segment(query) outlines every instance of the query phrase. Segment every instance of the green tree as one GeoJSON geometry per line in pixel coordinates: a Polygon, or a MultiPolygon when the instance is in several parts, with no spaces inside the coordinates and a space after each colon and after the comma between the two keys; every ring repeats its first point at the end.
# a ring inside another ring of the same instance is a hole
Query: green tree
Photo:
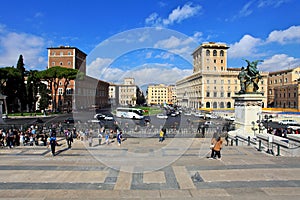
{"type": "Polygon", "coordinates": [[[63,96],[66,96],[66,90],[70,82],[70,80],[75,80],[78,70],[76,69],[64,68],[59,66],[55,66],[50,68],[49,68],[46,70],[40,72],[40,78],[48,81],[49,82],[50,90],[53,91],[52,94],[52,107],[54,111],[56,111],[58,107],[57,108],[58,103],[57,100],[58,100],[57,96],[59,85],[60,82],[64,82],[63,89],[64,89],[63,94],[63,96]]]}
{"type": "Polygon", "coordinates": [[[24,56],[20,55],[17,64],[17,68],[19,71],[21,75],[19,78],[18,82],[16,83],[18,86],[18,91],[17,95],[20,101],[21,106],[20,108],[22,114],[24,109],[25,111],[27,104],[27,100],[26,96],[27,96],[26,92],[25,79],[25,65],[23,61],[23,57],[24,56]]]}
{"type": "Polygon", "coordinates": [[[49,95],[51,92],[47,87],[47,85],[40,82],[38,89],[40,95],[39,106],[40,110],[46,110],[50,104],[51,98],[51,96],[49,95]]]}
{"type": "Polygon", "coordinates": [[[143,105],[146,101],[145,97],[142,90],[140,90],[139,86],[137,89],[137,98],[136,103],[139,105],[143,105]]]}
{"type": "Polygon", "coordinates": [[[0,89],[1,93],[7,96],[8,108],[9,113],[10,111],[17,112],[19,108],[18,97],[17,93],[18,93],[19,88],[19,84],[18,84],[21,78],[21,74],[20,71],[12,66],[13,67],[8,67],[0,68],[0,89]]]}
{"type": "Polygon", "coordinates": [[[26,73],[27,77],[27,82],[26,86],[27,96],[28,107],[31,112],[35,111],[36,109],[35,105],[38,100],[38,89],[41,83],[40,80],[38,73],[40,73],[36,70],[30,70],[30,71],[26,73]]]}

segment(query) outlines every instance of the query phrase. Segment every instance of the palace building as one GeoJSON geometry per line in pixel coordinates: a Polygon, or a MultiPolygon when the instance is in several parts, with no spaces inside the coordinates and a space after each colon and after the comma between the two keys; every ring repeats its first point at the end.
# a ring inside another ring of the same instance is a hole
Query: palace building
{"type": "MultiPolygon", "coordinates": [[[[48,68],[59,66],[65,68],[76,69],[84,74],[83,80],[71,80],[66,89],[64,86],[65,80],[63,79],[60,80],[56,97],[57,107],[59,111],[69,111],[73,109],[82,109],[96,107],[106,107],[109,105],[108,98],[108,91],[109,83],[94,78],[86,75],[86,54],[82,51],[75,47],[65,46],[61,46],[57,47],[52,47],[48,48],[48,68]],[[66,90],[66,93],[65,97],[63,96],[64,90],[66,90]]],[[[55,91],[52,87],[51,91],[52,91],[51,95],[54,96],[55,91]]]]}
{"type": "MultiPolygon", "coordinates": [[[[239,68],[227,68],[227,51],[229,47],[225,44],[221,43],[208,42],[210,43],[204,43],[197,48],[192,54],[193,58],[193,74],[176,82],[177,104],[183,107],[197,109],[230,109],[234,108],[234,99],[231,97],[240,91],[240,82],[237,77],[241,69],[239,68]]],[[[263,93],[264,96],[267,97],[267,81],[268,73],[264,72],[259,72],[262,77],[259,83],[259,92],[263,93]]],[[[263,103],[263,107],[267,107],[267,98],[264,98],[263,103]]]]}

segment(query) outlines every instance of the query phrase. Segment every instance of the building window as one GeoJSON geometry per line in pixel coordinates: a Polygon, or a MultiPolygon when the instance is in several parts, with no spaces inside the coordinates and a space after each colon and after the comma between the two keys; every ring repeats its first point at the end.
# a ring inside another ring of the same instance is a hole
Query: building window
{"type": "Polygon", "coordinates": [[[288,81],[287,77],[286,79],[285,77],[285,83],[289,82],[288,81]]]}
{"type": "Polygon", "coordinates": [[[210,56],[210,51],[208,50],[206,50],[206,56],[210,56]]]}
{"type": "Polygon", "coordinates": [[[231,108],[231,102],[227,102],[227,108],[231,108]]]}
{"type": "Polygon", "coordinates": [[[209,84],[209,80],[207,80],[207,84],[209,84]]]}
{"type": "Polygon", "coordinates": [[[222,92],[221,91],[220,95],[223,99],[224,96],[224,93],[222,92]]]}
{"type": "MultiPolygon", "coordinates": [[[[224,51],[222,49],[220,52],[220,56],[224,57],[222,56],[224,56],[224,51]]],[[[221,61],[221,63],[222,63],[222,62],[221,61]]]]}
{"type": "Polygon", "coordinates": [[[223,85],[224,84],[224,80],[221,80],[221,84],[223,85]]]}
{"type": "Polygon", "coordinates": [[[214,102],[213,104],[213,108],[217,108],[217,102],[214,102]]]}
{"type": "Polygon", "coordinates": [[[214,92],[214,97],[217,97],[217,92],[214,92]]]}
{"type": "Polygon", "coordinates": [[[63,56],[63,52],[60,52],[60,56],[63,56]]]}
{"type": "Polygon", "coordinates": [[[231,93],[229,91],[227,94],[227,97],[231,97],[231,93]]]}
{"type": "Polygon", "coordinates": [[[63,62],[60,62],[61,67],[63,64],[63,62]]]}
{"type": "Polygon", "coordinates": [[[68,55],[72,55],[70,51],[68,51],[68,55]]]}
{"type": "Polygon", "coordinates": [[[52,52],[52,55],[55,56],[56,54],[56,52],[52,52]]]}
{"type": "Polygon", "coordinates": [[[215,65],[214,67],[214,71],[218,70],[217,69],[215,65]]]}
{"type": "Polygon", "coordinates": [[[213,52],[213,56],[217,56],[217,51],[215,49],[213,52]]]}
{"type": "Polygon", "coordinates": [[[210,92],[206,92],[206,97],[210,97],[210,92]]]}
{"type": "Polygon", "coordinates": [[[222,65],[221,67],[221,71],[225,70],[224,69],[222,65]]]}
{"type": "Polygon", "coordinates": [[[224,108],[224,102],[221,102],[220,104],[220,108],[224,108]]]}
{"type": "Polygon", "coordinates": [[[68,95],[74,94],[73,93],[73,89],[71,88],[67,88],[66,93],[68,95]]]}
{"type": "Polygon", "coordinates": [[[71,65],[71,63],[72,62],[68,61],[68,65],[71,65]]]}
{"type": "Polygon", "coordinates": [[[219,61],[222,63],[223,63],[223,60],[219,61]]]}
{"type": "Polygon", "coordinates": [[[58,95],[62,95],[63,93],[63,89],[62,88],[58,88],[58,95]]]}
{"type": "Polygon", "coordinates": [[[208,101],[206,104],[206,108],[210,108],[210,103],[208,101]]]}
{"type": "Polygon", "coordinates": [[[207,71],[209,71],[209,66],[207,66],[207,71]]]}
{"type": "Polygon", "coordinates": [[[55,66],[55,62],[52,62],[52,66],[55,66]]]}
{"type": "Polygon", "coordinates": [[[272,95],[272,90],[270,89],[269,91],[269,95],[272,95]]]}
{"type": "Polygon", "coordinates": [[[214,59],[214,63],[216,63],[216,59],[214,59]]]}

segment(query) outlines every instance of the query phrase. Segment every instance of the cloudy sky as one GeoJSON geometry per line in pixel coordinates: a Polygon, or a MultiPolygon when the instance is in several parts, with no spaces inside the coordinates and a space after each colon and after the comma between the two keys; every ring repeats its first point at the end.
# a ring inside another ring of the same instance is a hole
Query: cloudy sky
{"type": "Polygon", "coordinates": [[[95,0],[77,1],[58,0],[46,1],[29,0],[25,1],[10,0],[2,2],[0,9],[0,67],[16,65],[19,54],[23,55],[27,71],[33,69],[44,70],[47,66],[47,47],[54,47],[62,45],[75,46],[88,54],[87,63],[87,71],[88,75],[110,82],[122,82],[124,77],[134,77],[138,85],[157,83],[173,84],[178,80],[192,73],[192,59],[191,54],[202,42],[220,42],[225,43],[230,47],[228,51],[228,67],[240,67],[245,65],[243,58],[250,60],[261,59],[265,61],[258,66],[261,71],[273,71],[300,66],[300,2],[296,0],[196,0],[189,1],[177,0],[168,1],[140,0],[121,0],[99,1],[95,0]]]}

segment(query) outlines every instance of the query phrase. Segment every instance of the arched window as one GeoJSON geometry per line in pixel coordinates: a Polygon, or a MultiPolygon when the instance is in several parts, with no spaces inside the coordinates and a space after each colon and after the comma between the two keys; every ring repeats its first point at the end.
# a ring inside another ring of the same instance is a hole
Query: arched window
{"type": "Polygon", "coordinates": [[[213,52],[213,56],[217,56],[217,51],[215,49],[213,52]]]}
{"type": "Polygon", "coordinates": [[[224,108],[224,102],[221,102],[220,104],[220,108],[224,108]]]}
{"type": "Polygon", "coordinates": [[[222,56],[224,56],[224,51],[222,49],[220,52],[220,56],[224,57],[222,56]]]}
{"type": "Polygon", "coordinates": [[[206,56],[210,56],[210,50],[206,50],[206,56]]]}
{"type": "Polygon", "coordinates": [[[217,108],[217,102],[214,102],[213,104],[213,108],[217,108]]]}
{"type": "Polygon", "coordinates": [[[231,102],[227,102],[227,108],[231,108],[231,102]]]}
{"type": "Polygon", "coordinates": [[[206,108],[210,108],[210,102],[206,102],[206,108]]]}

